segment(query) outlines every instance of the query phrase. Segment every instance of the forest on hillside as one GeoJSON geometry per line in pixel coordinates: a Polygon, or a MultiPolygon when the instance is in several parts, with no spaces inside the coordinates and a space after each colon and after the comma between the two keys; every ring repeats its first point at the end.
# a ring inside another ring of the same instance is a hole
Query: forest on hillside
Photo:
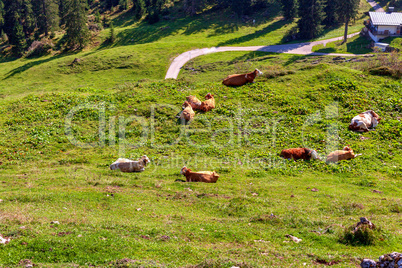
{"type": "MultiPolygon", "coordinates": [[[[291,21],[299,17],[297,30],[294,35],[294,39],[310,39],[319,35],[324,28],[337,27],[342,24],[347,25],[358,13],[360,0],[230,0],[120,0],[0,0],[0,21],[1,43],[8,46],[14,55],[23,56],[28,52],[38,54],[52,46],[52,40],[56,36],[56,32],[61,31],[63,35],[62,39],[63,49],[81,49],[87,44],[91,31],[99,31],[106,27],[113,27],[110,22],[109,13],[114,12],[124,11],[137,20],[144,20],[152,24],[169,15],[173,8],[178,8],[183,16],[194,16],[206,10],[213,12],[220,13],[227,10],[234,13],[240,19],[244,21],[257,11],[268,10],[274,4],[280,4],[284,18],[291,21]],[[89,20],[89,14],[93,19],[89,20]]],[[[390,4],[400,5],[401,0],[392,0],[390,4]]]]}

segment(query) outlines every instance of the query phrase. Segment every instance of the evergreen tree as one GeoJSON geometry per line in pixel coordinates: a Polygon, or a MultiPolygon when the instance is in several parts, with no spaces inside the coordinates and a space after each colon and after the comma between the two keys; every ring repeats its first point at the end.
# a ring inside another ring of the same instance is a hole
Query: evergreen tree
{"type": "Polygon", "coordinates": [[[95,14],[95,22],[97,23],[101,23],[101,16],[98,10],[95,14]]]}
{"type": "Polygon", "coordinates": [[[14,25],[13,34],[13,43],[14,47],[13,49],[15,54],[19,55],[17,56],[22,56],[25,51],[27,47],[27,45],[24,32],[23,31],[23,27],[21,24],[17,23],[14,25]]]}
{"type": "Polygon", "coordinates": [[[35,8],[34,9],[36,14],[37,20],[37,26],[39,29],[40,33],[45,33],[45,36],[48,36],[50,31],[56,30],[59,26],[60,19],[59,14],[59,8],[57,0],[32,0],[34,4],[35,8]]]}
{"type": "Polygon", "coordinates": [[[296,17],[297,13],[297,0],[281,0],[281,5],[283,14],[286,20],[292,20],[296,17]]]}
{"type": "Polygon", "coordinates": [[[357,15],[360,2],[360,0],[338,0],[338,3],[337,12],[340,22],[346,23],[345,24],[345,28],[343,44],[347,41],[348,25],[351,19],[354,19],[357,15]]]}
{"type": "Polygon", "coordinates": [[[246,13],[251,5],[252,0],[232,0],[230,6],[233,11],[240,17],[246,13]]]}
{"type": "Polygon", "coordinates": [[[131,9],[137,19],[139,19],[144,16],[146,11],[145,2],[144,0],[133,0],[133,4],[132,9],[131,9]]]}
{"type": "Polygon", "coordinates": [[[119,5],[121,10],[127,10],[128,8],[128,4],[129,6],[128,0],[119,0],[119,5]]]}
{"type": "MultiPolygon", "coordinates": [[[[311,39],[317,36],[321,32],[322,28],[321,24],[325,16],[324,11],[323,12],[324,7],[323,0],[299,0],[299,16],[300,18],[298,22],[299,33],[302,39],[311,39]]],[[[344,0],[347,1],[349,0],[344,0]]]]}
{"type": "Polygon", "coordinates": [[[5,10],[4,9],[4,3],[0,0],[0,31],[3,31],[4,21],[5,10]]]}
{"type": "Polygon", "coordinates": [[[71,48],[83,48],[88,41],[89,31],[86,25],[87,19],[85,8],[85,1],[79,0],[71,0],[68,11],[66,19],[66,36],[67,46],[71,48]]]}
{"type": "Polygon", "coordinates": [[[183,4],[183,7],[186,12],[192,16],[196,15],[196,13],[202,6],[204,4],[202,0],[185,0],[183,4]]]}
{"type": "Polygon", "coordinates": [[[66,18],[68,11],[68,6],[69,0],[60,0],[58,1],[59,11],[60,25],[64,25],[66,22],[66,18]]]}
{"type": "Polygon", "coordinates": [[[27,38],[32,34],[34,33],[36,24],[36,20],[35,16],[33,12],[31,0],[22,0],[21,7],[21,15],[20,24],[21,22],[23,26],[23,30],[25,33],[25,37],[27,38]]]}
{"type": "Polygon", "coordinates": [[[326,27],[331,27],[335,26],[339,24],[339,21],[337,11],[338,0],[327,0],[326,3],[326,5],[324,9],[325,15],[326,16],[323,22],[326,27]]]}
{"type": "Polygon", "coordinates": [[[110,23],[110,28],[109,41],[110,43],[114,43],[116,39],[114,27],[113,22],[110,23]]]}

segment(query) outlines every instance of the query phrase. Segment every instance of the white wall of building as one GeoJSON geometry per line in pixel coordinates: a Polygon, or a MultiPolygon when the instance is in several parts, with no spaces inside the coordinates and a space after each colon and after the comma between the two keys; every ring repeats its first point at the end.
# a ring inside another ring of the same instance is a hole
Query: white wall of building
{"type": "Polygon", "coordinates": [[[387,30],[389,31],[389,34],[396,34],[397,32],[397,26],[382,26],[382,25],[380,26],[379,24],[378,28],[378,32],[381,32],[382,33],[387,30]]]}

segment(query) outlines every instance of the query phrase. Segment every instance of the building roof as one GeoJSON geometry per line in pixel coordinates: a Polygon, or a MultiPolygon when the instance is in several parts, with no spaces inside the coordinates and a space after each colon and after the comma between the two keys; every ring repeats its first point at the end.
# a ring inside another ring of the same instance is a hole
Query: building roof
{"type": "Polygon", "coordinates": [[[402,13],[394,12],[390,13],[384,12],[369,12],[370,17],[373,25],[388,25],[397,26],[402,25],[402,13]]]}

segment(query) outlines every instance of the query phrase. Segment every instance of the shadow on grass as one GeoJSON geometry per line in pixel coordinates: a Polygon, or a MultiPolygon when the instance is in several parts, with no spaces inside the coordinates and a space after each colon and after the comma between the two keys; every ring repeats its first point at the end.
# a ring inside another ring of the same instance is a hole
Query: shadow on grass
{"type": "Polygon", "coordinates": [[[6,74],[5,78],[3,78],[3,80],[7,80],[7,79],[12,77],[16,75],[24,72],[30,69],[31,68],[39,65],[45,63],[58,59],[68,56],[76,54],[74,53],[67,53],[65,54],[60,54],[56,56],[51,57],[46,59],[40,60],[31,61],[19,67],[12,70],[6,74]]]}
{"type": "Polygon", "coordinates": [[[247,42],[255,39],[263,35],[265,35],[281,28],[285,25],[289,23],[288,21],[284,20],[279,20],[269,25],[263,29],[250,34],[222,42],[217,45],[219,46],[223,46],[230,45],[247,42]]]}
{"type": "MultiPolygon", "coordinates": [[[[109,47],[151,43],[172,35],[178,32],[188,36],[208,30],[212,32],[208,37],[222,35],[229,33],[235,32],[242,26],[248,25],[235,16],[231,16],[228,10],[224,10],[223,13],[218,14],[210,11],[192,17],[184,16],[169,20],[161,20],[154,24],[149,24],[146,20],[139,21],[128,12],[121,15],[113,20],[113,24],[118,27],[124,27],[133,26],[119,32],[116,37],[117,41],[113,44],[109,44],[105,41],[98,49],[109,47]]],[[[248,41],[257,38],[262,35],[278,29],[287,23],[280,21],[272,24],[265,29],[241,38],[234,39],[228,42],[228,44],[232,43],[248,41]]],[[[254,24],[255,27],[265,23],[274,19],[276,13],[272,13],[272,16],[266,16],[254,24]]]]}
{"type": "Polygon", "coordinates": [[[371,52],[371,49],[367,47],[370,43],[371,41],[367,40],[365,37],[359,36],[359,37],[352,40],[346,43],[346,44],[339,40],[340,41],[335,41],[327,44],[327,45],[328,46],[315,49],[314,48],[314,52],[323,53],[344,53],[363,54],[371,52]]]}

